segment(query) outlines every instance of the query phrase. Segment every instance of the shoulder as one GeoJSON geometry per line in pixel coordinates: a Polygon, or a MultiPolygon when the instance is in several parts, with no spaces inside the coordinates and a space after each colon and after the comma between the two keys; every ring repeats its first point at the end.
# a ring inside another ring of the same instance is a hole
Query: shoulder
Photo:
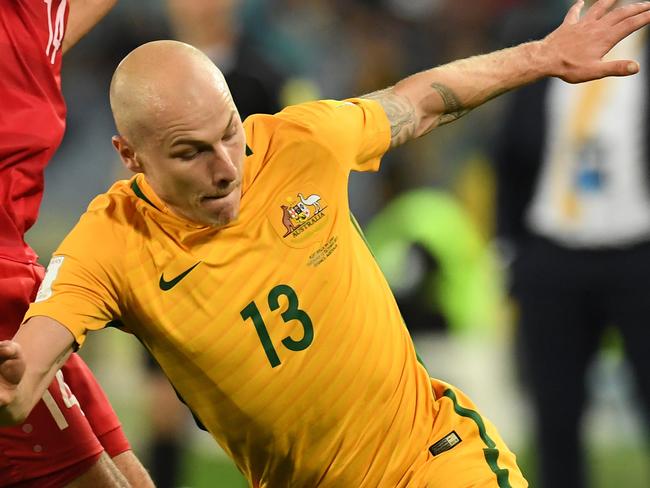
{"type": "Polygon", "coordinates": [[[340,142],[340,137],[344,138],[357,131],[358,127],[363,126],[369,128],[375,124],[381,129],[386,124],[384,111],[379,104],[373,100],[360,98],[341,100],[318,100],[290,106],[273,115],[267,115],[259,114],[248,117],[244,123],[248,141],[254,151],[258,141],[270,141],[275,144],[286,141],[293,144],[319,140],[326,143],[335,142],[340,142]]]}
{"type": "Polygon", "coordinates": [[[322,100],[291,106],[276,115],[283,120],[289,122],[307,127],[317,127],[321,124],[334,123],[340,124],[345,122],[349,119],[364,118],[366,114],[375,110],[380,106],[374,101],[369,99],[357,98],[342,100],[322,100]]]}
{"type": "Polygon", "coordinates": [[[132,180],[119,180],[113,184],[108,191],[95,197],[90,203],[84,215],[94,222],[116,225],[126,224],[133,218],[136,213],[136,209],[137,199],[134,197],[132,188],[132,180]]]}
{"type": "Polygon", "coordinates": [[[295,163],[306,165],[315,170],[321,171],[325,166],[329,168],[342,167],[347,171],[351,169],[369,170],[378,168],[378,160],[386,151],[390,142],[390,127],[385,113],[380,104],[373,100],[356,98],[343,100],[321,100],[290,106],[273,115],[255,115],[248,118],[244,121],[247,143],[253,155],[246,162],[247,183],[251,181],[268,165],[273,162],[286,168],[296,168],[295,163]]]}
{"type": "Polygon", "coordinates": [[[245,120],[245,125],[254,126],[264,125],[275,128],[281,128],[302,127],[309,128],[334,120],[341,120],[347,117],[362,116],[364,112],[376,109],[377,104],[373,100],[361,98],[342,100],[317,100],[289,106],[277,113],[272,115],[258,114],[250,116],[245,120]]]}
{"type": "Polygon", "coordinates": [[[61,244],[58,251],[68,254],[88,254],[89,249],[94,257],[98,257],[111,251],[107,254],[119,253],[131,222],[137,216],[135,199],[128,192],[128,181],[117,181],[107,192],[99,195],[90,202],[86,211],[81,216],[78,222],[61,244]]]}
{"type": "Polygon", "coordinates": [[[324,128],[333,117],[330,101],[316,101],[290,106],[275,114],[257,114],[247,117],[244,123],[247,145],[252,153],[258,155],[272,155],[280,149],[284,149],[288,146],[302,146],[306,144],[314,144],[322,133],[324,128]]]}

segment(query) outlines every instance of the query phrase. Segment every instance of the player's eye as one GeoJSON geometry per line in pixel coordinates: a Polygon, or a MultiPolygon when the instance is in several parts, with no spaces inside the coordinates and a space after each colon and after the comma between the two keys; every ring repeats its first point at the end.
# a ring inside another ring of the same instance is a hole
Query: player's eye
{"type": "Polygon", "coordinates": [[[175,157],[181,160],[185,161],[189,161],[195,159],[201,153],[198,151],[189,151],[176,155],[175,156],[175,157]]]}
{"type": "Polygon", "coordinates": [[[236,128],[231,128],[223,135],[222,140],[227,142],[233,139],[237,133],[237,128],[235,127],[236,128]]]}
{"type": "Polygon", "coordinates": [[[172,158],[178,159],[182,161],[191,161],[196,159],[205,153],[211,151],[211,147],[206,145],[200,145],[202,146],[191,147],[187,147],[176,153],[172,154],[172,158]]]}

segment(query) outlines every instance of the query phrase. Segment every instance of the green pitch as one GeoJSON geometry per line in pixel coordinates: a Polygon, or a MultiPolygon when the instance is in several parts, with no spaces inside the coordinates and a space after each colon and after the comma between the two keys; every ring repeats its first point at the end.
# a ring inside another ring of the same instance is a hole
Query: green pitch
{"type": "MultiPolygon", "coordinates": [[[[645,488],[650,486],[650,468],[646,466],[645,454],[637,449],[618,447],[609,451],[602,448],[590,450],[589,457],[594,488],[609,488],[617,486],[628,488],[645,488]]],[[[247,488],[248,484],[239,472],[228,460],[212,455],[194,451],[188,453],[185,462],[183,481],[181,486],[191,488],[247,488]]],[[[530,449],[521,453],[520,460],[522,468],[532,486],[535,486],[536,466],[534,454],[530,449]]]]}

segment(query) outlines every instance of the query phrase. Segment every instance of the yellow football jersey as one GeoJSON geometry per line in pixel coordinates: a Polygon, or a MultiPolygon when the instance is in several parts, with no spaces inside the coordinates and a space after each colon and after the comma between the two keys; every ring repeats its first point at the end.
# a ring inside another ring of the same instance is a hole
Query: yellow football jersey
{"type": "Polygon", "coordinates": [[[142,175],[117,183],[106,193],[96,198],[55,254],[37,300],[26,316],[48,315],[68,327],[81,345],[87,332],[113,324],[136,336],[153,354],[183,399],[255,487],[401,487],[421,476],[416,473],[431,457],[437,407],[428,374],[420,364],[387,284],[349,211],[347,189],[349,170],[375,170],[390,141],[390,129],[384,110],[373,100],[353,99],[345,101],[319,101],[291,107],[275,115],[255,115],[245,121],[247,144],[240,216],[226,227],[216,229],[191,223],[172,214],[154,193],[142,175]]]}

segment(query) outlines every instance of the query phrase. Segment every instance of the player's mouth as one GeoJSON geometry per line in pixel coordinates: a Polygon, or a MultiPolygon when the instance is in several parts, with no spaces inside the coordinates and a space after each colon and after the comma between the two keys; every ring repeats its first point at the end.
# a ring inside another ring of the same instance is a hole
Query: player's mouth
{"type": "Polygon", "coordinates": [[[201,197],[201,201],[212,201],[219,200],[223,199],[231,194],[235,190],[239,187],[239,183],[235,183],[227,188],[225,191],[218,192],[208,195],[201,197]]]}
{"type": "Polygon", "coordinates": [[[226,193],[223,193],[225,194],[206,196],[202,197],[202,200],[205,201],[209,201],[218,200],[222,199],[230,194],[230,192],[226,193]]]}
{"type": "Polygon", "coordinates": [[[205,195],[200,198],[201,205],[204,206],[215,208],[232,203],[232,199],[239,193],[236,191],[240,186],[239,181],[223,190],[219,191],[215,191],[214,193],[205,195]]]}

